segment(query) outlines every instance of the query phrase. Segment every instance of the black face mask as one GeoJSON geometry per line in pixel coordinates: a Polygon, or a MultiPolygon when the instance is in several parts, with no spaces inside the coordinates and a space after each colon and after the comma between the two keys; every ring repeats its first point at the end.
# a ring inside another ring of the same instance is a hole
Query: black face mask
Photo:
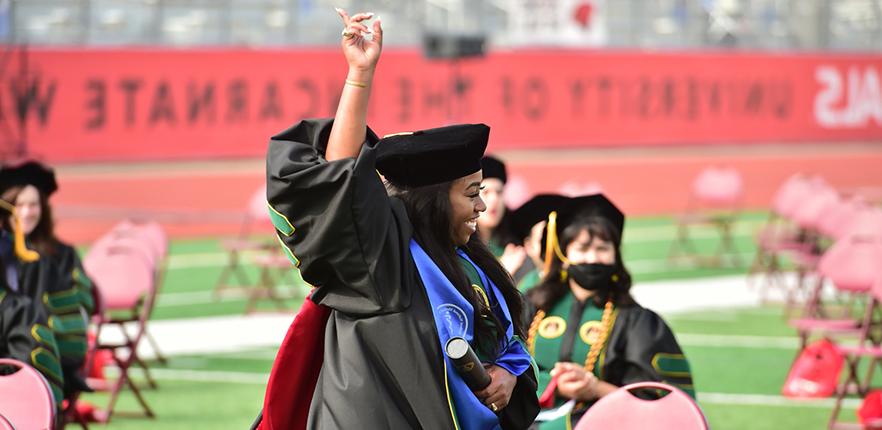
{"type": "Polygon", "coordinates": [[[567,270],[568,276],[584,289],[591,291],[609,291],[611,287],[618,279],[615,265],[598,263],[593,263],[589,264],[583,263],[582,264],[570,265],[567,270]]]}

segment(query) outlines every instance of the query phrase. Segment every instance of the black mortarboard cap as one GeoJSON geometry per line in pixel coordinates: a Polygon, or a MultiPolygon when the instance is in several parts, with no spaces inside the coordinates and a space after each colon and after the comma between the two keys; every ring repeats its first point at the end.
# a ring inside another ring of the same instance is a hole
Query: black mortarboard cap
{"type": "Polygon", "coordinates": [[[0,168],[0,193],[4,192],[10,188],[16,186],[33,185],[39,190],[41,194],[47,197],[54,193],[58,188],[53,170],[36,161],[29,161],[16,165],[5,165],[0,168]]]}
{"type": "Polygon", "coordinates": [[[569,200],[567,197],[556,194],[540,194],[533,197],[516,209],[511,212],[511,226],[513,234],[519,239],[523,239],[527,237],[535,224],[547,219],[549,213],[553,211],[557,211],[564,207],[569,200]]]}
{"type": "Polygon", "coordinates": [[[504,185],[507,181],[507,170],[505,164],[500,160],[492,156],[484,156],[481,161],[483,177],[484,179],[493,178],[499,179],[504,185]]]}
{"type": "Polygon", "coordinates": [[[585,216],[595,216],[607,219],[618,229],[620,234],[623,232],[625,217],[623,212],[619,209],[603,194],[593,194],[569,199],[569,203],[558,213],[558,224],[559,228],[566,227],[569,223],[577,218],[585,216]]]}
{"type": "Polygon", "coordinates": [[[395,186],[412,188],[442,183],[466,176],[481,170],[481,158],[486,148],[489,137],[489,127],[483,124],[462,124],[405,133],[399,133],[386,136],[377,144],[376,168],[385,178],[395,186]]]}
{"type": "MultiPolygon", "coordinates": [[[[615,206],[607,197],[602,194],[592,194],[583,196],[571,198],[567,198],[561,205],[554,209],[557,213],[556,228],[556,236],[560,238],[560,233],[565,229],[574,221],[583,217],[596,216],[608,220],[614,227],[618,229],[620,234],[619,238],[621,241],[625,219],[624,213],[615,206]]],[[[542,252],[544,253],[548,234],[546,229],[542,241],[542,252]]],[[[616,243],[617,247],[621,243],[616,243]]]]}

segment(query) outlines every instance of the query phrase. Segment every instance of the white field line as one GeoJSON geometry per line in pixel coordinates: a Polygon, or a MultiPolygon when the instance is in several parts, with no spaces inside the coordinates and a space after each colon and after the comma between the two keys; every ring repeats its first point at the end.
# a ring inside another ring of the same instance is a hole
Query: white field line
{"type": "Polygon", "coordinates": [[[797,337],[787,337],[731,335],[718,335],[677,333],[675,334],[679,344],[683,346],[702,347],[739,348],[764,349],[782,349],[796,351],[799,345],[797,337]]]}
{"type": "MultiPolygon", "coordinates": [[[[663,225],[661,226],[631,227],[626,227],[624,235],[627,245],[638,243],[661,241],[672,241],[676,238],[677,228],[675,225],[663,225]]],[[[765,223],[764,219],[747,221],[736,222],[733,228],[732,233],[733,239],[744,237],[753,237],[761,228],[765,223]]],[[[720,239],[719,231],[715,228],[710,226],[689,226],[689,237],[693,239],[720,239]]]]}
{"type": "MultiPolygon", "coordinates": [[[[220,252],[214,253],[198,253],[178,255],[174,255],[170,257],[167,265],[167,270],[178,270],[182,269],[222,267],[229,263],[227,254],[220,252]]],[[[691,270],[692,267],[677,266],[668,267],[672,265],[666,257],[661,259],[646,259],[640,260],[630,259],[627,263],[628,267],[637,270],[641,270],[654,269],[660,267],[667,267],[672,269],[691,270]]],[[[743,260],[754,255],[752,252],[743,252],[738,254],[743,260]]],[[[242,258],[244,261],[242,265],[249,266],[247,253],[242,258]]]]}
{"type": "MultiPolygon", "coordinates": [[[[171,369],[151,367],[149,371],[151,376],[160,380],[187,381],[227,383],[266,385],[270,374],[251,372],[222,371],[208,370],[180,369],[171,369]]],[[[116,377],[119,373],[117,368],[110,366],[105,369],[108,376],[112,377],[116,377]]],[[[129,373],[133,378],[138,379],[143,373],[140,368],[135,367],[129,373]]]]}
{"type": "MultiPolygon", "coordinates": [[[[755,406],[796,407],[831,409],[834,405],[835,399],[831,398],[815,399],[792,399],[776,395],[750,394],[741,394],[719,393],[699,392],[697,395],[700,404],[734,405],[755,406]]],[[[860,405],[861,399],[850,398],[843,401],[843,408],[848,409],[857,409],[860,405]]]]}
{"type": "MultiPolygon", "coordinates": [[[[665,257],[657,259],[628,259],[625,263],[630,272],[634,274],[640,274],[664,272],[685,272],[703,267],[694,263],[684,263],[678,258],[673,261],[665,257]]],[[[755,254],[752,252],[740,252],[737,255],[740,260],[746,274],[747,268],[746,263],[749,263],[755,254]]],[[[724,257],[724,259],[732,258],[730,254],[724,257]]]]}
{"type": "MultiPolygon", "coordinates": [[[[171,293],[160,293],[157,302],[159,306],[166,307],[183,306],[224,302],[244,301],[248,296],[244,289],[237,289],[235,290],[227,289],[215,298],[214,291],[202,291],[171,293]]],[[[280,291],[289,291],[302,287],[293,285],[278,284],[274,287],[280,291]]],[[[289,298],[284,294],[280,294],[283,299],[289,298]]],[[[306,290],[302,291],[305,295],[306,290]]]]}
{"type": "MultiPolygon", "coordinates": [[[[188,268],[222,266],[228,262],[227,254],[223,252],[214,252],[210,253],[193,253],[173,255],[169,258],[168,269],[184,269],[188,268]]],[[[676,238],[676,229],[672,226],[656,226],[652,227],[636,227],[627,230],[628,240],[628,245],[655,241],[670,242],[676,238]]],[[[747,221],[738,224],[733,233],[734,238],[745,237],[752,237],[753,233],[765,222],[759,221],[747,221]]],[[[711,228],[693,228],[690,237],[695,240],[712,239],[718,239],[719,235],[717,231],[711,228]]],[[[248,261],[254,253],[244,252],[241,257],[243,261],[248,261]]]]}

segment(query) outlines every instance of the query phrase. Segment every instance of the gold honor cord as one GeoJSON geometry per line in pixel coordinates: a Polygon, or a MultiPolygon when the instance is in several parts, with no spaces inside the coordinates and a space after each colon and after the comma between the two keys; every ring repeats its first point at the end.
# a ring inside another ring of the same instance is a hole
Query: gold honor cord
{"type": "Polygon", "coordinates": [[[7,210],[12,216],[14,224],[13,228],[14,232],[14,250],[18,258],[23,262],[32,262],[37,261],[40,257],[38,253],[32,250],[26,249],[25,240],[20,218],[18,217],[14,206],[4,200],[0,199],[0,207],[7,210]]]}

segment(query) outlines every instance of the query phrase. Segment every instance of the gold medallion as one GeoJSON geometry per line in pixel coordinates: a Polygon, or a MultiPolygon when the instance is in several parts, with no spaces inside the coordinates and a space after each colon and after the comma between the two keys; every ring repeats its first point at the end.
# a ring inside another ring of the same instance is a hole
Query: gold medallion
{"type": "Polygon", "coordinates": [[[585,323],[580,327],[579,332],[580,337],[583,342],[589,345],[593,345],[599,338],[602,329],[602,325],[600,321],[590,321],[585,323]]]}
{"type": "Polygon", "coordinates": [[[538,334],[542,337],[548,339],[553,339],[562,336],[565,332],[567,323],[563,318],[556,316],[550,316],[541,321],[538,328],[538,334]]]}

